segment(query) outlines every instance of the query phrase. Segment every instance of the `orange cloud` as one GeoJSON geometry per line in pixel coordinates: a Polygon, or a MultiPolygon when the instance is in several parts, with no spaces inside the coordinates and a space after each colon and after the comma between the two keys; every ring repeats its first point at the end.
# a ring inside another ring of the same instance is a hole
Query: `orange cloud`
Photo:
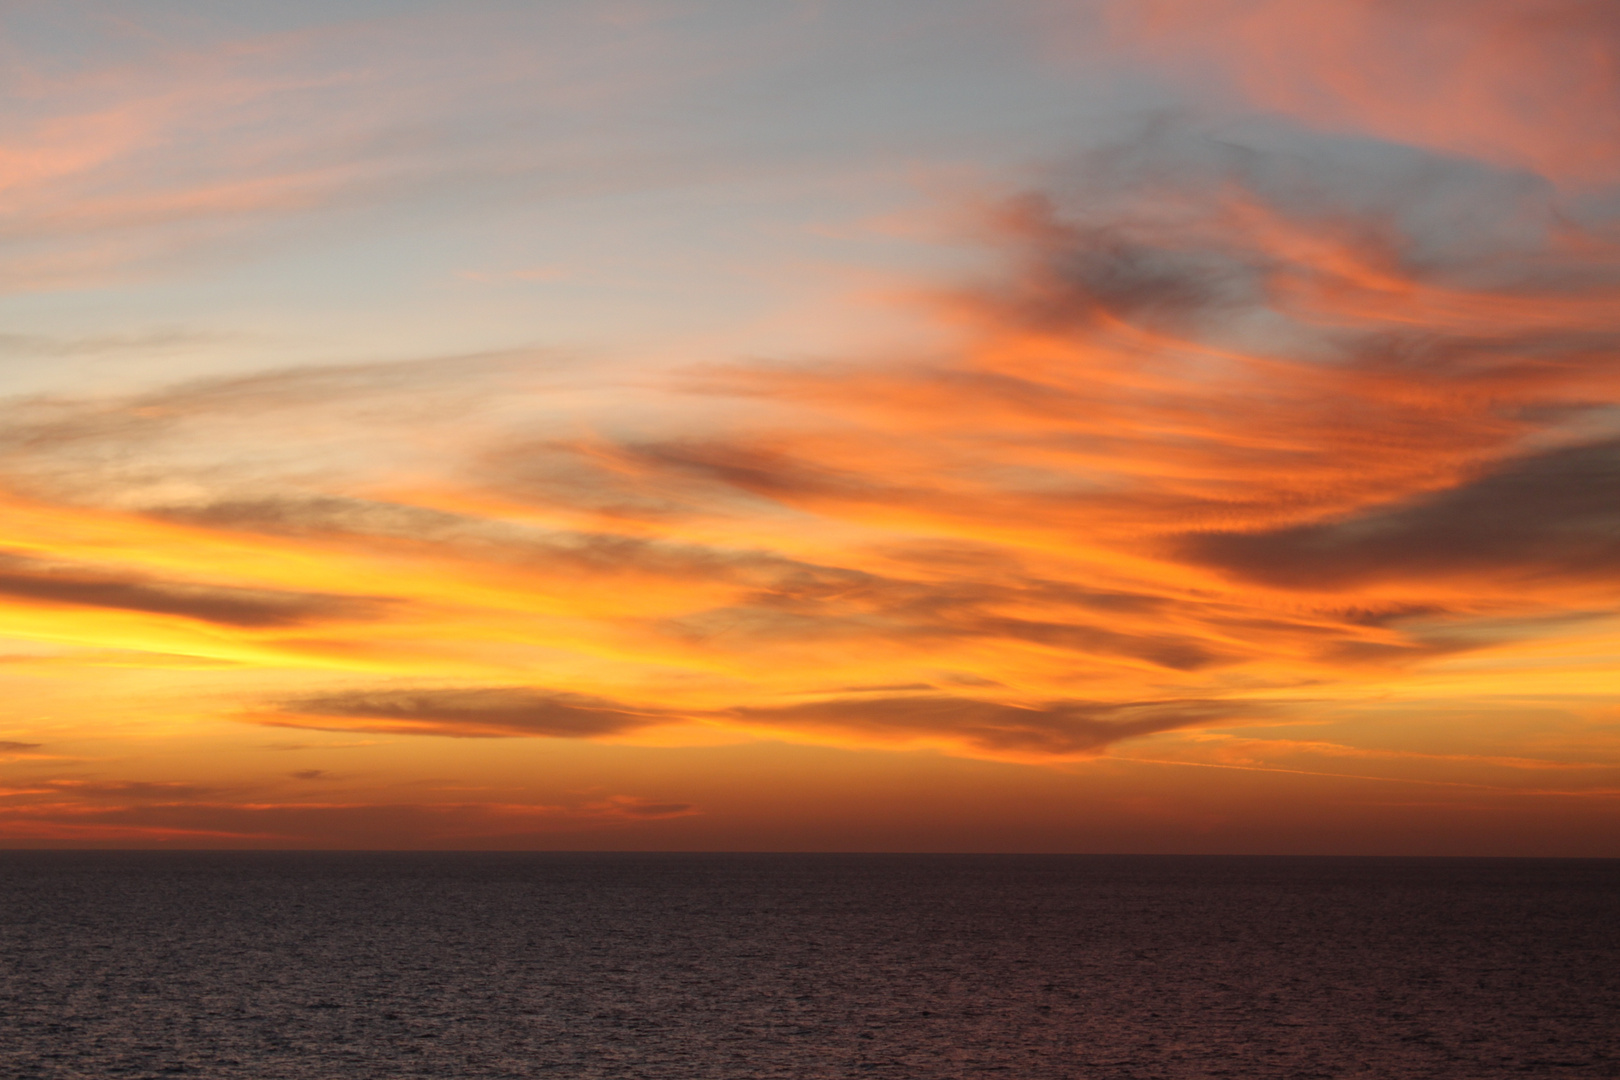
{"type": "Polygon", "coordinates": [[[627,795],[572,799],[564,803],[437,802],[404,804],[234,801],[178,784],[53,781],[34,791],[0,793],[0,839],[12,845],[211,847],[392,847],[408,836],[411,846],[523,847],[561,834],[640,826],[702,813],[689,803],[658,802],[627,795]]]}
{"type": "Polygon", "coordinates": [[[22,405],[6,459],[15,488],[6,592],[14,630],[90,647],[182,652],[350,679],[288,694],[256,688],[238,704],[264,723],[419,734],[631,738],[682,726],[1028,760],[1091,757],[1125,738],[1307,714],[1313,704],[1469,654],[1504,652],[1570,626],[1613,596],[1617,379],[1611,369],[1617,252],[1476,166],[1403,158],[1374,167],[1382,185],[1342,184],[1329,149],[1310,183],[1297,153],[1235,149],[1186,127],[1093,155],[1006,211],[999,224],[1010,258],[1001,280],[941,298],[937,313],[960,325],[961,348],[934,358],[712,368],[692,375],[656,435],[604,421],[591,436],[533,440],[514,426],[468,424],[510,377],[511,362],[470,369],[463,360],[286,372],[194,384],[125,401],[22,405]],[[1511,235],[1456,236],[1443,213],[1455,197],[1524,221],[1511,235]],[[460,406],[430,417],[416,405],[455,371],[460,406]],[[145,462],[161,483],[99,470],[107,460],[145,462]],[[331,447],[318,474],[298,468],[312,444],[331,447]],[[423,458],[417,446],[459,446],[460,457],[423,458]],[[858,686],[904,686],[881,696],[851,695],[858,686]],[[255,453],[295,428],[298,442],[255,453]],[[64,606],[102,613],[66,620],[64,606]]]}
{"type": "MultiPolygon", "coordinates": [[[[1569,78],[1515,99],[1553,44],[1609,18],[1588,4],[1483,5],[1477,26],[1437,0],[1416,21],[1384,4],[1166,3],[1122,12],[1119,32],[1168,56],[1208,33],[1216,68],[1261,57],[1233,77],[1250,100],[1309,122],[1213,132],[1192,121],[1156,122],[1136,138],[1071,159],[986,224],[1004,259],[984,280],[937,293],[921,317],[951,329],[947,348],[801,363],[718,363],[651,385],[605,385],[538,352],[263,372],[120,397],[12,401],[0,417],[0,634],[42,648],[7,666],[24,691],[1,751],[20,760],[85,734],[116,686],[123,716],[202,739],[254,725],[396,734],[401,742],[529,738],[661,747],[769,740],[1099,770],[1128,755],[1143,764],[1521,792],[1499,773],[1536,768],[1548,791],[1608,799],[1620,569],[1619,250],[1611,227],[1559,185],[1608,176],[1609,144],[1578,147],[1567,125],[1535,122],[1609,86],[1605,45],[1574,48],[1569,78]],[[1389,729],[1450,708],[1505,718],[1507,750],[1410,751],[1389,729]],[[1551,716],[1567,727],[1568,757],[1532,753],[1551,716]],[[1373,146],[1331,134],[1348,128],[1406,144],[1373,146]],[[1427,60],[1447,78],[1432,96],[1419,92],[1427,60]],[[1389,71],[1357,65],[1367,50],[1389,57],[1389,71]],[[94,668],[94,688],[63,677],[94,668]]],[[[618,797],[441,804],[401,797],[286,804],[230,791],[43,782],[14,789],[16,836],[308,844],[325,835],[503,842],[689,814],[696,803],[618,797]]],[[[288,185],[231,182],[115,203],[155,215],[270,205],[288,185]]],[[[112,143],[17,166],[17,190],[96,172],[124,152],[112,143]]],[[[307,768],[277,778],[324,791],[335,775],[307,768]]],[[[74,207],[120,220],[107,205],[74,196],[74,207]]]]}
{"type": "Polygon", "coordinates": [[[1612,181],[1620,176],[1620,120],[1612,106],[1620,89],[1620,16],[1605,0],[1355,0],[1306,4],[1285,0],[1131,0],[1111,6],[1115,43],[1177,67],[1184,76],[1190,65],[1236,89],[1250,106],[1292,115],[1310,123],[1528,167],[1551,177],[1579,181],[1612,181]]]}

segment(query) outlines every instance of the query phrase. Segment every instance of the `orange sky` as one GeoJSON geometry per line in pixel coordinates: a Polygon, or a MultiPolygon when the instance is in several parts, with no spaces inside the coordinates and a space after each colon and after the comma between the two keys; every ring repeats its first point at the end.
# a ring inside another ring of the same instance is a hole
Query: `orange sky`
{"type": "Polygon", "coordinates": [[[853,4],[790,4],[768,18],[730,3],[563,5],[543,17],[501,5],[317,12],[142,22],[100,3],[4,25],[17,120],[0,133],[0,202],[12,218],[0,431],[0,844],[25,846],[396,847],[1620,854],[1620,161],[1613,127],[1620,23],[1602,4],[1569,0],[1206,0],[992,5],[953,0],[928,17],[853,4]]]}

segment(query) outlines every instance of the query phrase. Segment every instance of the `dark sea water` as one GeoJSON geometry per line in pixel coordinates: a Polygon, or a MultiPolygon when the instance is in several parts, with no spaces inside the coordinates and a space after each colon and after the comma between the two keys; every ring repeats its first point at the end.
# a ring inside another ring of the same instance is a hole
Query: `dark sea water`
{"type": "Polygon", "coordinates": [[[954,856],[24,853],[0,853],[0,1077],[404,1078],[408,1077],[726,1078],[1435,1077],[1620,1077],[1620,861],[954,856]]]}

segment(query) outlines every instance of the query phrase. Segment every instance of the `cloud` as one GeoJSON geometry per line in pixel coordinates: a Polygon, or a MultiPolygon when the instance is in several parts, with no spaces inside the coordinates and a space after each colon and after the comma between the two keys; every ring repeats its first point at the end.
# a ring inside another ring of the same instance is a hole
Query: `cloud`
{"type": "Polygon", "coordinates": [[[130,781],[94,781],[70,779],[57,779],[43,782],[47,790],[70,796],[76,800],[152,803],[187,802],[210,798],[218,794],[217,788],[177,782],[130,781]]]}
{"type": "Polygon", "coordinates": [[[476,518],[394,503],[345,496],[291,495],[226,498],[145,508],[151,517],[219,530],[263,533],[273,535],[344,535],[425,539],[456,539],[489,525],[476,518]]]}
{"type": "Polygon", "coordinates": [[[276,704],[276,712],[264,716],[264,722],[292,726],[460,737],[507,737],[530,736],[581,738],[617,734],[671,719],[667,714],[637,712],[617,703],[584,695],[505,687],[422,690],[361,690],[289,699],[276,704]]]}
{"type": "Polygon", "coordinates": [[[527,397],[563,369],[541,353],[268,372],[89,402],[35,400],[15,407],[3,465],[54,524],[81,507],[88,551],[124,536],[130,567],[109,570],[21,561],[0,566],[0,591],[37,603],[109,607],[235,629],[304,627],[276,658],[319,659],[314,686],[348,663],[361,688],[243,695],[254,722],[296,727],[464,737],[622,738],[680,725],[1027,760],[1091,756],[1122,740],[1305,707],[1255,704],[1278,691],[1339,686],[1546,631],[1576,586],[1608,576],[1615,385],[1608,373],[1620,263],[1608,241],[1560,219],[1555,192],[1488,166],[1386,147],[1366,158],[1334,140],[1274,124],[1238,134],[1163,121],[1127,142],[1053,167],[1041,192],[1009,201],[992,223],[1006,256],[999,275],[934,297],[932,312],[960,327],[956,349],[814,362],[711,365],[662,388],[655,422],[614,415],[538,439],[527,397]],[[172,581],[176,542],[218,586],[172,581]],[[524,675],[539,668],[594,674],[532,688],[524,675]],[[398,601],[344,595],[360,579],[398,601]],[[336,624],[369,618],[362,642],[336,624]]]}
{"type": "Polygon", "coordinates": [[[310,750],[361,749],[385,744],[384,740],[348,740],[350,741],[309,743],[283,743],[265,744],[260,748],[280,752],[303,751],[310,750]]]}
{"type": "Polygon", "coordinates": [[[1507,581],[1557,576],[1587,583],[1594,590],[1610,592],[1620,584],[1620,440],[1608,440],[1508,460],[1472,481],[1406,503],[1375,507],[1342,519],[1252,533],[1209,533],[1189,535],[1178,549],[1182,557],[1223,570],[1240,578],[1283,588],[1338,590],[1374,581],[1491,576],[1507,581]]]}
{"type": "Polygon", "coordinates": [[[91,335],[72,337],[55,337],[47,335],[6,333],[0,335],[0,357],[72,357],[132,353],[152,353],[178,351],[197,346],[213,344],[230,339],[225,335],[192,330],[169,328],[138,333],[91,335]]]}
{"type": "Polygon", "coordinates": [[[1557,177],[1614,180],[1620,172],[1620,121],[1608,105],[1620,91],[1620,16],[1606,0],[1343,0],[1307,7],[1287,0],[1120,0],[1109,5],[1114,33],[1110,45],[1158,60],[1205,93],[1234,94],[1250,108],[1287,113],[1329,129],[1348,130],[1529,167],[1557,177]]]}
{"type": "Polygon", "coordinates": [[[83,798],[71,786],[0,803],[0,839],[17,846],[139,846],[193,848],[327,848],[343,850],[405,848],[542,848],[554,846],[559,836],[642,829],[703,813],[700,807],[686,802],[655,800],[626,794],[572,798],[550,803],[365,803],[244,802],[204,796],[192,798],[173,785],[169,798],[134,797],[110,800],[112,784],[105,797],[83,798]]]}
{"type": "Polygon", "coordinates": [[[1096,754],[1121,741],[1155,733],[1260,715],[1266,711],[1262,706],[1210,701],[1170,701],[1115,703],[1085,702],[1050,702],[1035,706],[1010,705],[945,695],[910,695],[902,697],[846,698],[775,707],[744,707],[733,711],[744,720],[780,728],[864,732],[897,742],[916,737],[964,743],[978,752],[1042,757],[1070,757],[1096,754]]]}
{"type": "Polygon", "coordinates": [[[284,694],[254,718],[288,726],[480,737],[624,737],[652,727],[698,724],[885,746],[909,740],[987,756],[1083,756],[1122,738],[1245,715],[1255,695],[1339,685],[1550,632],[1573,592],[1613,577],[1609,506],[1620,391],[1611,373],[1620,260],[1609,238],[1561,217],[1558,192],[1520,174],[1407,148],[1363,148],[1280,124],[1233,131],[1168,120],[1050,169],[1039,192],[1009,200],[991,224],[1006,256],[998,274],[932,297],[929,313],[956,323],[958,346],[926,354],[710,365],[657,388],[650,419],[615,413],[536,439],[537,392],[565,369],[543,353],[265,372],[93,402],[33,401],[17,407],[3,464],[40,505],[100,512],[84,550],[136,529],[161,551],[181,538],[218,586],[174,583],[131,544],[131,568],[105,571],[18,564],[0,584],[39,602],[98,604],[249,629],[303,621],[306,631],[282,653],[365,667],[361,689],[284,694]],[[850,698],[848,686],[979,687],[975,692],[850,698]],[[524,675],[540,666],[595,675],[533,689],[524,675]],[[363,642],[324,626],[353,616],[375,623],[363,642]],[[377,582],[397,603],[343,595],[354,580],[377,582]],[[387,678],[434,681],[441,689],[404,690],[387,678]]]}
{"type": "Polygon", "coordinates": [[[415,422],[438,416],[457,420],[468,405],[503,391],[502,378],[515,375],[532,384],[539,375],[560,366],[556,357],[532,350],[438,356],[406,360],[275,368],[243,374],[203,377],[122,397],[35,397],[6,401],[7,423],[3,447],[23,464],[26,456],[49,456],[85,446],[149,452],[160,444],[203,434],[218,438],[221,422],[268,424],[292,418],[308,426],[315,420],[352,420],[357,416],[415,422]],[[443,396],[433,407],[419,400],[425,392],[443,396]]]}
{"type": "MultiPolygon", "coordinates": [[[[230,261],[313,230],[360,229],[377,208],[443,217],[467,207],[654,189],[717,174],[760,170],[759,153],[735,150],[738,101],[779,95],[738,95],[730,77],[804,63],[803,13],[749,11],[730,20],[723,47],[698,21],[659,18],[618,27],[599,18],[591,4],[396,11],[359,20],[337,8],[299,11],[273,32],[224,8],[197,19],[173,20],[154,10],[130,16],[127,35],[81,26],[65,33],[57,14],[39,20],[46,33],[8,24],[4,31],[19,72],[0,80],[9,108],[0,132],[0,186],[8,213],[8,253],[0,259],[0,291],[95,287],[230,261]]],[[[550,280],[554,269],[546,264],[510,270],[512,280],[550,280]]]]}
{"type": "Polygon", "coordinates": [[[388,689],[306,697],[275,702],[272,711],[249,713],[248,720],[271,725],[463,737],[545,737],[588,738],[619,735],[645,727],[697,719],[778,734],[846,734],[890,744],[924,741],[975,754],[1058,757],[1095,754],[1120,741],[1165,731],[1269,713],[1269,706],[1190,700],[1121,702],[1055,701],[1032,705],[1007,704],[933,692],[928,686],[871,688],[854,695],[783,705],[738,706],[716,710],[682,710],[658,706],[638,707],[598,698],[527,688],[468,688],[408,691],[388,689]],[[897,694],[896,689],[926,692],[897,694]]]}
{"type": "MultiPolygon", "coordinates": [[[[466,737],[659,738],[681,725],[863,746],[915,745],[1016,760],[1083,758],[1131,737],[1308,712],[1300,699],[1348,695],[1465,649],[1507,650],[1517,639],[1581,631],[1573,612],[1612,592],[1616,560],[1620,253],[1598,200],[1572,201],[1569,178],[1597,176],[1603,155],[1537,135],[1516,154],[1461,150],[1483,126],[1434,140],[1421,102],[1410,125],[1375,105],[1382,90],[1340,62],[1407,16],[1353,0],[1323,18],[1343,39],[1296,26],[1298,5],[1218,0],[1211,31],[1254,58],[1280,33],[1298,36],[1344,102],[1306,108],[1302,67],[1239,89],[1289,105],[1286,117],[1156,116],[1122,141],[1053,163],[984,222],[1000,257],[975,280],[930,293],[918,315],[951,330],[927,351],[879,350],[823,360],[719,362],[631,388],[536,352],[264,372],[97,400],[33,399],[8,409],[0,463],[27,551],[61,551],[60,564],[20,555],[0,565],[0,590],[21,608],[98,607],[152,616],[143,644],[175,615],[208,625],[164,648],[214,649],[251,667],[227,696],[255,722],[295,727],[466,737]],[[251,630],[301,627],[269,645],[251,630]]],[[[1148,3],[1145,47],[1175,49],[1206,8],[1148,3]]],[[[1475,47],[1517,19],[1493,0],[1440,70],[1477,72],[1475,47]]],[[[1410,96],[1414,70],[1396,49],[1392,84],[1410,96]]],[[[1436,4],[1434,34],[1462,9],[1436,4]]]]}
{"type": "Polygon", "coordinates": [[[0,474],[8,490],[47,501],[146,509],[177,521],[206,512],[263,520],[264,527],[296,528],[298,519],[391,515],[395,532],[442,532],[455,517],[356,496],[355,489],[416,464],[425,477],[444,466],[443,456],[425,446],[432,432],[453,443],[502,399],[541,403],[540,392],[566,380],[567,364],[553,354],[519,349],[507,352],[425,357],[413,360],[286,368],[196,379],[132,394],[69,396],[37,395],[0,402],[0,474]]]}
{"type": "Polygon", "coordinates": [[[604,820],[620,820],[628,822],[666,819],[691,816],[702,813],[700,809],[693,804],[681,802],[658,802],[632,796],[619,795],[584,803],[580,809],[585,814],[598,816],[604,820]]]}
{"type": "Polygon", "coordinates": [[[317,622],[377,619],[383,616],[391,601],[380,598],[152,581],[100,575],[82,568],[72,568],[21,556],[0,554],[0,596],[27,602],[86,607],[176,616],[220,625],[245,628],[273,628],[297,626],[317,622]]]}
{"type": "Polygon", "coordinates": [[[970,339],[957,357],[708,369],[705,389],[757,403],[762,419],[724,436],[513,448],[513,495],[584,504],[645,524],[750,517],[781,511],[888,525],[938,540],[989,538],[991,520],[1016,531],[1135,543],[1146,534],[1327,515],[1436,490],[1519,452],[1530,436],[1600,419],[1614,393],[1601,359],[1620,344],[1611,314],[1620,284],[1620,261],[1602,234],[1573,232],[1554,195],[1530,180],[1409,150],[1355,155],[1338,143],[1281,129],[1230,134],[1173,124],[1055,171],[1044,193],[1011,203],[1002,224],[1011,263],[1002,278],[949,299],[949,314],[967,321],[970,339]]]}
{"type": "Polygon", "coordinates": [[[1614,463],[1620,394],[1609,359],[1619,345],[1620,255],[1607,232],[1578,224],[1553,186],[1519,172],[1414,148],[1369,145],[1265,122],[1234,130],[1171,119],[1051,171],[1043,191],[1008,203],[997,224],[1009,255],[1005,274],[940,301],[967,328],[961,351],[934,356],[708,367],[691,384],[695,392],[747,402],[758,418],[690,438],[514,445],[508,457],[487,458],[512,479],[502,492],[543,505],[585,504],[646,530],[719,531],[738,521],[774,540],[836,523],[850,535],[889,535],[888,546],[844,547],[827,568],[662,623],[712,650],[736,641],[931,643],[949,650],[1006,641],[1063,650],[1091,674],[1139,661],[1225,683],[1228,671],[1298,658],[1316,677],[1411,664],[1478,645],[1465,628],[1478,611],[1519,611],[1522,631],[1568,603],[1571,582],[1604,589],[1614,566],[1614,463]],[[1389,585],[1365,601],[1385,612],[1429,611],[1421,630],[1411,618],[1364,619],[1320,595],[1389,585]],[[1296,600],[1266,599],[1229,588],[1235,578],[1299,592],[1296,600]]]}

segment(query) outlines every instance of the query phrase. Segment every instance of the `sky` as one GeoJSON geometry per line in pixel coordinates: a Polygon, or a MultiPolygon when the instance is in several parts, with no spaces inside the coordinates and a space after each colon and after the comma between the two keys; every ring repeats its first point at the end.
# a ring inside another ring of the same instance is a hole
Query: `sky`
{"type": "Polygon", "coordinates": [[[0,11],[0,847],[1002,851],[1620,856],[1620,14],[1604,0],[835,0],[2,0],[0,11]]]}

